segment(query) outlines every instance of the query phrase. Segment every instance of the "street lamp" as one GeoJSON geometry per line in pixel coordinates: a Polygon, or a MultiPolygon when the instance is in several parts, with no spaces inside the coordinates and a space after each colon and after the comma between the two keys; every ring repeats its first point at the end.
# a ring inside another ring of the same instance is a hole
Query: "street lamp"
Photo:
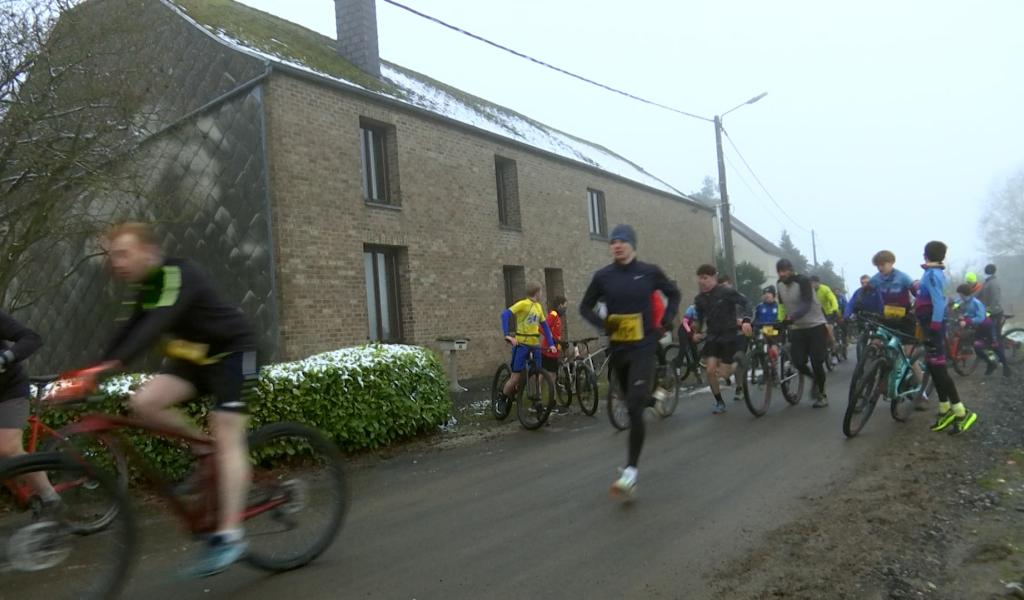
{"type": "Polygon", "coordinates": [[[723,241],[726,265],[734,286],[739,284],[736,277],[736,269],[732,236],[731,219],[726,179],[722,141],[722,117],[746,105],[753,104],[764,98],[768,92],[764,92],[715,117],[714,118],[719,178],[720,197],[721,201],[723,241]]]}

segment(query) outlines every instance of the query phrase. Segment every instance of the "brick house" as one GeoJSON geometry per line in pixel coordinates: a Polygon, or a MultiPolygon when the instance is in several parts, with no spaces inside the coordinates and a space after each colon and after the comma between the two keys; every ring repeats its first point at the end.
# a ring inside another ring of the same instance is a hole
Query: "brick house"
{"type": "MultiPolygon", "coordinates": [[[[378,58],[374,0],[336,0],[339,42],[231,0],[87,0],[80,12],[131,11],[150,48],[122,60],[147,61],[163,83],[160,118],[150,125],[140,160],[151,186],[175,198],[175,205],[149,206],[139,213],[158,222],[169,252],[198,258],[258,324],[263,360],[287,360],[376,339],[437,347],[436,338],[458,334],[472,339],[460,361],[462,377],[488,374],[507,353],[499,332],[499,313],[531,280],[543,284],[548,296],[564,292],[575,305],[593,271],[608,262],[607,231],[618,222],[630,222],[638,230],[640,258],[660,264],[690,298],[696,292],[693,274],[697,266],[714,258],[713,211],[610,151],[378,58]]],[[[82,325],[83,314],[65,306],[63,311],[34,313],[44,334],[61,335],[68,342],[44,356],[49,368],[67,367],[96,347],[95,310],[82,325]]],[[[95,263],[70,285],[85,305],[114,304],[95,263]]],[[[574,306],[568,327],[583,328],[574,306]]]]}

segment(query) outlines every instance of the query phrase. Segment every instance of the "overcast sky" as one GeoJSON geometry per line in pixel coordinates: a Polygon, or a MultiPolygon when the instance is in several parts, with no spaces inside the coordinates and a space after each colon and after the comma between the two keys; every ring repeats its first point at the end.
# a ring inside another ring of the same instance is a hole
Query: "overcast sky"
{"type": "MultiPolygon", "coordinates": [[[[924,242],[940,238],[950,245],[949,263],[980,269],[985,258],[977,226],[990,191],[1024,163],[1024,3],[1018,0],[948,0],[835,2],[735,0],[515,0],[401,0],[409,6],[546,61],[632,93],[702,115],[718,114],[766,90],[769,96],[726,117],[724,126],[763,184],[795,223],[774,206],[727,143],[727,177],[734,214],[774,242],[785,227],[807,256],[811,255],[810,229],[817,231],[819,260],[832,259],[851,282],[870,269],[870,255],[885,247],[897,253],[897,267],[916,274],[924,242]]],[[[381,57],[515,110],[544,123],[608,147],[685,192],[698,190],[705,175],[717,176],[713,126],[610,94],[496,50],[377,0],[381,57]]],[[[335,38],[332,0],[241,0],[335,38]]]]}

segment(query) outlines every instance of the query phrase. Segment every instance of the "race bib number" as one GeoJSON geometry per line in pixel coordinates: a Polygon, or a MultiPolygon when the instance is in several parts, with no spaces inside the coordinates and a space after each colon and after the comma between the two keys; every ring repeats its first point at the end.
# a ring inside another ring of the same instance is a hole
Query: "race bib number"
{"type": "Polygon", "coordinates": [[[907,312],[905,307],[898,306],[894,306],[886,305],[883,311],[883,315],[885,319],[901,319],[906,316],[907,312]]]}
{"type": "Polygon", "coordinates": [[[610,341],[617,342],[637,342],[642,340],[644,332],[642,314],[638,313],[632,314],[613,314],[608,316],[608,321],[610,332],[610,341]]]}
{"type": "Polygon", "coordinates": [[[164,354],[168,357],[187,361],[202,365],[210,362],[208,355],[209,346],[206,344],[191,342],[181,339],[175,339],[168,342],[164,349],[164,354]]]}
{"type": "Polygon", "coordinates": [[[778,335],[778,330],[771,326],[764,326],[762,329],[763,334],[768,337],[774,337],[778,335]]]}

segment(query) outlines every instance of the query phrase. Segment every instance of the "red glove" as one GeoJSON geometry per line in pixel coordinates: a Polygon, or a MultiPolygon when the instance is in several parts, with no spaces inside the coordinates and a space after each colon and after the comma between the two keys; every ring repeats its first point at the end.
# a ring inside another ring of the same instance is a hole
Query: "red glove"
{"type": "Polygon", "coordinates": [[[942,326],[942,322],[940,321],[932,321],[929,327],[931,331],[940,331],[942,326]]]}

